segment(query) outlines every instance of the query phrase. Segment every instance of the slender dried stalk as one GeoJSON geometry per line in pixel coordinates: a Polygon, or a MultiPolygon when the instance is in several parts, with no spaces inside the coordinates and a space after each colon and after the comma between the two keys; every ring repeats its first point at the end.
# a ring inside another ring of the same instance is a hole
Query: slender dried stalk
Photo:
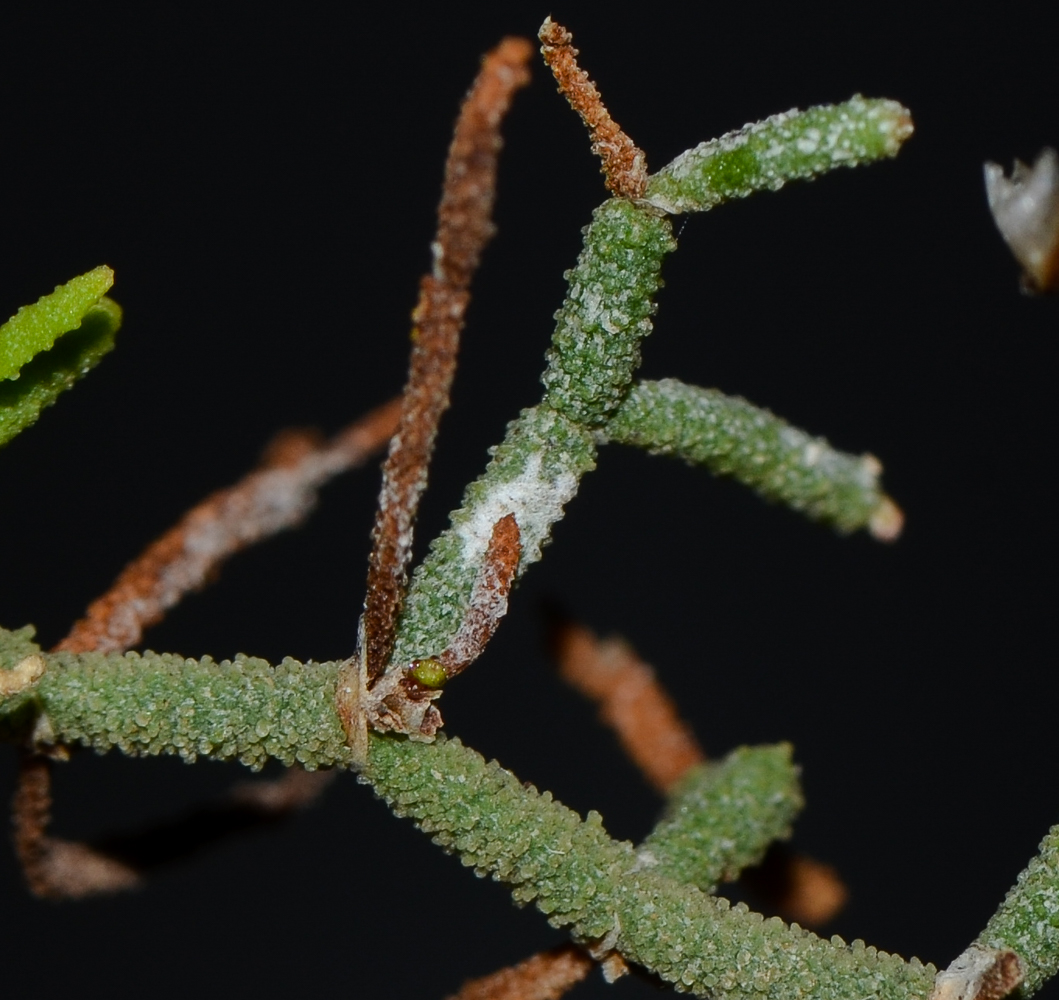
{"type": "Polygon", "coordinates": [[[600,640],[584,626],[564,624],[555,636],[555,649],[561,676],[576,689],[599,705],[600,718],[614,730],[624,750],[654,788],[664,795],[691,767],[706,760],[705,754],[688,725],[681,719],[673,702],[656,678],[653,669],[643,662],[627,644],[618,639],[600,640]]]}
{"type": "Polygon", "coordinates": [[[47,758],[26,752],[22,755],[13,805],[14,839],[16,852],[30,890],[40,898],[79,898],[101,892],[111,892],[132,888],[140,883],[140,876],[134,869],[83,844],[50,837],[47,832],[51,808],[51,763],[47,758]]]}
{"type": "MultiPolygon", "coordinates": [[[[304,432],[284,432],[270,445],[261,468],[227,490],[219,491],[195,508],[125,569],[109,592],[96,601],[56,649],[71,652],[121,652],[138,643],[145,628],[159,621],[185,594],[206,584],[226,557],[304,519],[312,509],[319,488],[332,476],[361,464],[393,434],[400,408],[396,399],[368,414],[322,446],[304,432]]],[[[47,898],[77,897],[129,888],[141,882],[137,870],[90,846],[49,837],[47,830],[51,804],[50,761],[28,753],[23,758],[14,802],[15,846],[32,892],[47,898]]],[[[331,778],[293,770],[276,781],[236,786],[227,805],[213,809],[216,819],[226,810],[253,808],[266,820],[312,801],[331,778]]],[[[220,837],[225,823],[214,823],[220,837]]]]}
{"type": "Polygon", "coordinates": [[[549,17],[544,22],[539,32],[543,55],[559,86],[560,91],[590,130],[593,152],[600,157],[607,188],[619,197],[637,199],[643,197],[647,183],[647,168],[645,155],[609,114],[594,83],[576,62],[578,51],[572,45],[572,34],[549,17]]]}
{"type": "Polygon", "coordinates": [[[138,645],[146,628],[156,623],[189,592],[203,587],[227,558],[244,548],[303,521],[314,507],[319,488],[334,476],[361,465],[391,437],[397,425],[399,402],[394,400],[373,411],[321,446],[305,432],[285,432],[270,446],[261,467],[234,486],[209,496],[126,567],[110,590],[90,606],[85,617],[78,622],[56,650],[74,652],[125,650],[138,645]]]}
{"type": "Polygon", "coordinates": [[[771,904],[773,908],[787,919],[795,921],[803,926],[816,928],[825,924],[844,908],[849,898],[849,891],[834,867],[802,854],[793,853],[782,844],[774,844],[760,867],[746,869],[741,878],[745,885],[771,904]]]}
{"type": "Polygon", "coordinates": [[[413,347],[398,429],[387,457],[373,534],[363,626],[368,684],[383,674],[392,653],[397,619],[406,590],[415,516],[426,481],[426,473],[441,415],[448,406],[460,334],[469,297],[469,285],[484,247],[494,230],[491,218],[495,190],[497,157],[501,144],[499,126],[515,91],[529,81],[530,44],[525,40],[508,38],[484,58],[482,68],[461,109],[447,159],[432,272],[421,280],[419,300],[414,312],[413,347]]]}
{"type": "Polygon", "coordinates": [[[447,1000],[556,1000],[587,976],[594,963],[582,950],[572,945],[565,945],[533,956],[517,964],[477,979],[467,981],[456,994],[451,995],[447,1000]]]}

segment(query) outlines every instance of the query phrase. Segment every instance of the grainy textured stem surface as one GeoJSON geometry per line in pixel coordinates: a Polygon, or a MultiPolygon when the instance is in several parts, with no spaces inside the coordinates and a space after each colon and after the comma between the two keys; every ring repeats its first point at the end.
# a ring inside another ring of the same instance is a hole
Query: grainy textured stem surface
{"type": "Polygon", "coordinates": [[[644,200],[670,213],[705,211],[733,198],[741,198],[761,190],[777,190],[790,180],[811,179],[842,166],[855,166],[896,155],[904,141],[912,135],[913,129],[910,113],[895,101],[856,96],[843,104],[822,106],[777,114],[684,152],[649,179],[644,200]]]}
{"type": "Polygon", "coordinates": [[[879,480],[882,465],[871,455],[856,456],[834,449],[824,438],[814,437],[741,398],[668,380],[638,383],[600,434],[600,439],[641,447],[653,454],[671,455],[747,484],[766,499],[783,504],[845,532],[867,527],[879,539],[891,540],[899,534],[903,520],[899,509],[882,491],[879,480]]]}
{"type": "Polygon", "coordinates": [[[1059,824],[1051,828],[1041,844],[1038,853],[1023,871],[978,939],[978,944],[993,949],[1012,949],[1020,956],[1024,978],[1019,994],[1025,998],[1036,993],[1047,980],[1059,972],[1059,824]]]}

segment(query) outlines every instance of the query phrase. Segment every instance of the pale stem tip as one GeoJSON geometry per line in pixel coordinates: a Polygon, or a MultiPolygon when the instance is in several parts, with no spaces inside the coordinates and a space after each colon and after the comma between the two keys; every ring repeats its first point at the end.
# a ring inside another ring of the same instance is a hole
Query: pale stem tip
{"type": "Polygon", "coordinates": [[[901,535],[904,525],[904,515],[900,508],[888,497],[884,497],[869,518],[868,526],[870,534],[877,540],[885,542],[893,542],[901,535]]]}

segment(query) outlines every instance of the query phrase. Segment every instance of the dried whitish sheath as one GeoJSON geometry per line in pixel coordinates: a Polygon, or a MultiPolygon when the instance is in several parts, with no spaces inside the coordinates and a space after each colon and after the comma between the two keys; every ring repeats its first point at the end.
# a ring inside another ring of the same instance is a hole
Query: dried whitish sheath
{"type": "Polygon", "coordinates": [[[948,967],[937,974],[930,1000],[1001,1000],[1015,989],[1023,980],[1023,973],[1018,955],[1009,949],[986,948],[976,944],[969,947],[954,960],[948,967]]]}
{"type": "Polygon", "coordinates": [[[1059,156],[1054,149],[1044,149],[1031,168],[1016,160],[1009,179],[998,164],[990,162],[984,165],[985,183],[989,206],[999,231],[1024,271],[1024,286],[1028,291],[1045,292],[1059,290],[1059,156]]]}
{"type": "Polygon", "coordinates": [[[520,531],[514,514],[508,514],[496,523],[461,626],[449,646],[437,659],[449,679],[463,671],[481,655],[508,609],[508,599],[521,557],[520,531]]]}

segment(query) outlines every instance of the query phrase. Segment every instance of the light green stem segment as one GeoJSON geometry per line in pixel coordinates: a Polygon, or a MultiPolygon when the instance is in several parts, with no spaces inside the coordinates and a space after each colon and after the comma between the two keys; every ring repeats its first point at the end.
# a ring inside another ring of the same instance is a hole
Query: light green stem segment
{"type": "MultiPolygon", "coordinates": [[[[175,754],[190,762],[199,756],[240,761],[257,770],[271,757],[289,765],[297,762],[309,769],[347,764],[350,759],[345,734],[334,708],[337,663],[301,663],[288,659],[274,666],[264,660],[241,655],[220,663],[149,652],[142,654],[46,653],[47,669],[32,689],[0,702],[0,738],[16,736],[34,714],[40,712],[35,736],[65,743],[78,743],[104,752],[115,748],[133,756],[175,754]]],[[[0,631],[0,669],[12,667],[26,656],[40,651],[32,641],[32,627],[14,632],[0,631]]]]}
{"type": "Polygon", "coordinates": [[[1028,997],[1037,992],[1046,981],[1059,972],[1059,826],[1053,826],[1040,845],[1039,852],[1021,874],[976,942],[986,947],[1013,950],[1019,955],[1025,977],[1017,996],[1028,997]]]}
{"type": "Polygon", "coordinates": [[[771,501],[777,501],[846,533],[867,526],[876,531],[888,512],[897,510],[882,491],[878,479],[882,467],[872,455],[856,456],[833,449],[824,438],[814,437],[743,399],[670,380],[638,383],[600,434],[600,439],[644,448],[653,454],[671,455],[706,467],[716,474],[732,476],[771,501]]]}
{"type": "Polygon", "coordinates": [[[660,268],[665,254],[676,248],[669,221],[658,213],[624,199],[611,199],[594,211],[592,224],[585,230],[585,245],[575,268],[565,273],[569,288],[563,306],[556,314],[557,324],[547,358],[548,366],[541,379],[546,389],[544,402],[581,425],[592,427],[602,424],[622,402],[640,362],[640,343],[651,331],[651,317],[656,309],[652,299],[661,285],[660,268]]]}
{"type": "MultiPolygon", "coordinates": [[[[517,903],[535,902],[555,926],[567,926],[579,940],[603,943],[682,988],[720,1000],[804,1000],[822,995],[834,1000],[910,1000],[927,996],[934,970],[862,946],[821,939],[661,875],[629,844],[611,840],[596,813],[581,817],[454,740],[439,739],[432,745],[372,734],[368,764],[362,776],[401,815],[409,816],[466,864],[509,884],[517,903]]],[[[33,687],[0,703],[0,731],[13,738],[39,714],[35,736],[140,754],[175,753],[189,760],[201,753],[260,766],[268,756],[311,767],[345,765],[350,758],[333,704],[337,664],[268,663],[243,656],[222,664],[164,655],[47,654],[45,673],[33,687]]],[[[0,634],[0,668],[9,668],[37,650],[29,630],[0,634]]],[[[758,778],[757,798],[765,802],[775,791],[773,770],[748,768],[747,795],[758,778]]]]}
{"type": "Polygon", "coordinates": [[[5,444],[39,419],[42,409],[55,403],[59,395],[95,366],[114,346],[116,332],[120,326],[122,313],[120,307],[107,297],[103,297],[85,311],[78,328],[62,337],[54,347],[39,354],[24,366],[16,379],[0,381],[0,446],[5,444]]]}
{"type": "Polygon", "coordinates": [[[613,949],[685,991],[720,1000],[806,1000],[823,996],[833,1000],[907,1000],[928,996],[935,970],[914,960],[909,963],[856,942],[850,947],[837,938],[826,941],[776,918],[768,919],[662,875],[645,863],[630,844],[611,840],[594,811],[584,819],[535,789],[523,786],[515,776],[451,739],[430,745],[383,739],[373,742],[368,770],[363,776],[399,815],[411,817],[443,847],[460,855],[463,863],[510,885],[519,903],[534,902],[555,926],[569,927],[577,939],[613,949]]]}
{"type": "Polygon", "coordinates": [[[461,508],[451,514],[451,526],[433,541],[428,556],[414,573],[400,621],[393,661],[401,663],[443,652],[460,625],[495,524],[507,514],[514,513],[519,527],[522,552],[518,576],[541,557],[541,547],[548,541],[552,525],[562,517],[565,504],[575,496],[581,475],[594,467],[596,450],[591,433],[551,408],[543,405],[523,411],[508,427],[504,442],[496,448],[484,473],[467,488],[461,508]]]}
{"type": "Polygon", "coordinates": [[[34,304],[20,308],[14,316],[0,327],[0,379],[17,379],[23,365],[40,352],[48,350],[61,335],[78,328],[84,315],[109,289],[113,283],[113,272],[109,267],[101,266],[58,287],[51,293],[42,297],[34,304]]]}
{"type": "Polygon", "coordinates": [[[669,213],[705,211],[734,198],[741,198],[760,190],[776,190],[792,179],[810,179],[841,166],[854,166],[895,155],[914,129],[909,112],[895,101],[856,96],[843,104],[817,107],[778,114],[698,146],[682,154],[648,179],[645,201],[669,213]]]}
{"type": "Polygon", "coordinates": [[[744,868],[760,863],[770,843],[790,837],[792,822],[804,803],[790,744],[736,749],[719,763],[706,763],[691,770],[671,793],[664,817],[638,849],[639,856],[657,873],[712,893],[720,882],[733,882],[744,868]]]}

